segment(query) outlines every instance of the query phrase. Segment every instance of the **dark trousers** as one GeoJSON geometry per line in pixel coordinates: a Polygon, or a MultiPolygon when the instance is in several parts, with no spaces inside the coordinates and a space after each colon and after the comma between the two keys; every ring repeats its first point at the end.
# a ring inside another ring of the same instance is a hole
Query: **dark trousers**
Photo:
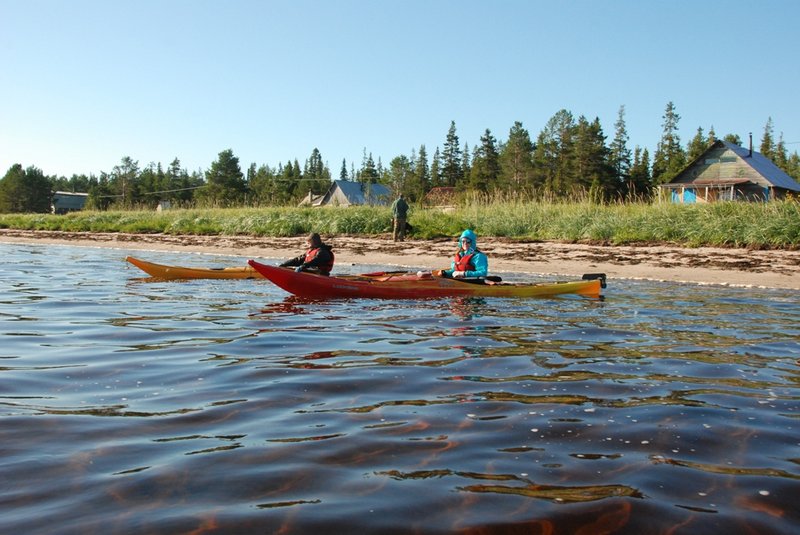
{"type": "Polygon", "coordinates": [[[393,233],[393,241],[404,241],[406,226],[406,218],[394,218],[393,233]]]}

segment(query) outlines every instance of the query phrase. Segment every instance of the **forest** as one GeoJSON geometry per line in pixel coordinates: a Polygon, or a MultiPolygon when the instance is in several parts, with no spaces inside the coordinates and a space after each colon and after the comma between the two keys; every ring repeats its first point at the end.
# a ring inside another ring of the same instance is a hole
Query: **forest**
{"type": "MultiPolygon", "coordinates": [[[[448,186],[465,195],[486,195],[491,198],[540,199],[587,199],[594,202],[650,201],[658,185],[668,182],[718,138],[712,125],[707,132],[700,126],[684,147],[678,134],[680,117],[673,103],[668,102],[662,117],[662,134],[653,154],[636,144],[631,150],[625,120],[625,106],[620,106],[610,142],[598,118],[591,120],[562,109],[552,116],[534,139],[520,121],[512,124],[506,139],[500,142],[488,128],[473,147],[459,139],[455,122],[450,123],[443,144],[431,153],[425,145],[395,157],[386,165],[365,149],[360,165],[344,160],[335,174],[316,147],[302,165],[295,159],[273,165],[252,163],[244,171],[232,149],[222,150],[207,170],[188,172],[176,157],[168,166],[152,162],[144,166],[126,155],[112,170],[66,177],[48,176],[35,166],[13,165],[0,181],[0,213],[49,212],[52,191],[88,192],[87,210],[152,209],[161,201],[169,201],[172,206],[188,208],[218,207],[294,206],[308,193],[323,194],[334,179],[386,184],[395,194],[403,193],[411,202],[420,202],[431,188],[448,186]]],[[[776,140],[771,116],[766,122],[758,151],[795,179],[800,181],[800,158],[796,151],[790,155],[781,134],[776,140]]],[[[742,146],[741,136],[727,133],[722,139],[742,146]]]]}

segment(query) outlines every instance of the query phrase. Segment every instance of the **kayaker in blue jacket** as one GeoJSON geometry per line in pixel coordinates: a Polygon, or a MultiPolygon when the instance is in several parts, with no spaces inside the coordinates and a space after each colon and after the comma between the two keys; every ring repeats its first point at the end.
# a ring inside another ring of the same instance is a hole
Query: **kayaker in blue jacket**
{"type": "Polygon", "coordinates": [[[486,255],[477,248],[477,236],[472,230],[468,229],[461,234],[459,241],[459,249],[452,260],[450,269],[434,272],[434,275],[450,278],[485,278],[488,274],[488,259],[486,255]]]}

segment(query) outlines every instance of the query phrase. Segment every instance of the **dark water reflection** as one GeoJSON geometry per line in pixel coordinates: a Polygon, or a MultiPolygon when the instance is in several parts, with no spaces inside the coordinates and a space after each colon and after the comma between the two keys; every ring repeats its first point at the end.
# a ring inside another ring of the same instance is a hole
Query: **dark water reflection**
{"type": "MultiPolygon", "coordinates": [[[[568,297],[536,300],[456,299],[421,301],[306,301],[293,298],[264,281],[149,282],[122,261],[127,252],[83,248],[0,245],[0,420],[2,491],[0,498],[0,533],[41,533],[793,533],[799,524],[800,458],[800,306],[795,292],[611,281],[604,301],[568,297]]],[[[156,253],[138,254],[168,263],[237,265],[241,259],[156,253]]]]}

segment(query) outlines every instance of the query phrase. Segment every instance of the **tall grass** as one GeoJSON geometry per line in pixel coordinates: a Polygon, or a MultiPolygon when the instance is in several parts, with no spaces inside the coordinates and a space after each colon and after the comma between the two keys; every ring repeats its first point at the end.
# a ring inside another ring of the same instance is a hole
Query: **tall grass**
{"type": "MultiPolygon", "coordinates": [[[[532,201],[473,197],[466,200],[453,211],[413,206],[408,219],[415,228],[411,236],[426,239],[455,236],[467,227],[475,230],[479,235],[531,240],[554,240],[572,242],[598,242],[611,244],[664,243],[695,247],[704,245],[761,248],[797,248],[800,244],[800,201],[788,200],[763,203],[725,202],[710,204],[634,203],[601,205],[589,202],[532,201]]],[[[329,235],[379,235],[390,231],[391,215],[389,207],[364,207],[287,208],[179,209],[161,212],[147,211],[82,211],[59,216],[39,214],[0,214],[0,228],[81,232],[111,232],[207,235],[291,236],[314,232],[329,235]]]]}

